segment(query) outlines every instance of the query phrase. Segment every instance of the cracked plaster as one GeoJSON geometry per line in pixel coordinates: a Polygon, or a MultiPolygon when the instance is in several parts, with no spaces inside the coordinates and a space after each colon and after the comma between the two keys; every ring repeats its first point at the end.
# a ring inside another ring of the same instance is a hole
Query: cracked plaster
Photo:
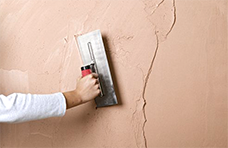
{"type": "Polygon", "coordinates": [[[218,1],[214,0],[204,0],[200,1],[196,0],[191,1],[187,0],[176,0],[175,5],[177,18],[175,21],[175,25],[165,42],[159,42],[159,50],[157,53],[153,68],[149,78],[145,92],[145,96],[147,103],[146,107],[147,123],[145,126],[147,141],[149,147],[213,147],[227,147],[227,19],[227,0],[218,1]]]}

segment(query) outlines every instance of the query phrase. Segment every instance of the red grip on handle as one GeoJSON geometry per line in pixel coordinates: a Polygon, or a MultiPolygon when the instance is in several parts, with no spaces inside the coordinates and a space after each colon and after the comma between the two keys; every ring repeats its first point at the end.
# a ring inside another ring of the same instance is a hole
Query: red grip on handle
{"type": "Polygon", "coordinates": [[[82,77],[87,76],[85,75],[91,74],[91,70],[89,69],[85,69],[87,70],[82,70],[82,77]]]}
{"type": "Polygon", "coordinates": [[[81,69],[82,73],[82,77],[86,76],[87,75],[92,73],[91,69],[89,68],[91,68],[90,65],[85,65],[87,66],[82,66],[81,69]]]}

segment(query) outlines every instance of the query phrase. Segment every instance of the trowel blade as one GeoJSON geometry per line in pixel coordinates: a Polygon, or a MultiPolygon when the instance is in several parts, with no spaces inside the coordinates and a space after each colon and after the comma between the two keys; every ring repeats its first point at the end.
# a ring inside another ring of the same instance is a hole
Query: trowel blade
{"type": "Polygon", "coordinates": [[[113,105],[118,104],[117,98],[115,92],[113,83],[109,67],[103,42],[102,37],[100,30],[96,30],[94,31],[77,37],[77,38],[79,49],[83,64],[86,65],[93,63],[95,63],[97,67],[97,69],[99,76],[99,80],[101,84],[102,88],[103,96],[99,96],[95,98],[95,100],[97,107],[101,107],[113,105]],[[91,48],[93,52],[93,57],[91,57],[91,48]]]}

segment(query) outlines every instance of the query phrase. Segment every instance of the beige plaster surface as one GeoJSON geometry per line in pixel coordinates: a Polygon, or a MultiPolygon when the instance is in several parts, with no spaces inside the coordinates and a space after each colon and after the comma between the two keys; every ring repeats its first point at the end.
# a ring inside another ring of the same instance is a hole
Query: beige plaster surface
{"type": "Polygon", "coordinates": [[[131,148],[154,147],[227,147],[227,0],[221,0],[45,0],[0,0],[0,93],[7,95],[14,92],[31,93],[39,93],[43,94],[71,90],[75,88],[77,78],[80,74],[81,62],[74,36],[95,30],[100,29],[102,33],[116,90],[120,105],[105,108],[95,109],[95,103],[91,102],[67,111],[65,116],[61,118],[53,118],[18,124],[0,124],[0,147],[93,147],[131,148]]]}
{"type": "Polygon", "coordinates": [[[212,148],[223,147],[227,147],[227,87],[227,7],[227,0],[221,1],[204,0],[200,1],[196,0],[191,1],[187,0],[176,0],[177,20],[174,28],[165,42],[161,43],[155,60],[152,72],[149,79],[145,97],[147,101],[146,109],[147,121],[145,128],[148,146],[155,147],[204,147],[212,148]]]}

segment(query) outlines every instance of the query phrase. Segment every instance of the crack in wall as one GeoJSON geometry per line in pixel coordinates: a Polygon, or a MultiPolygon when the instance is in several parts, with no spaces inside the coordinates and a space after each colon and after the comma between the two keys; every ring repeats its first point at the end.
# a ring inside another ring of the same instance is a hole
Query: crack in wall
{"type": "MultiPolygon", "coordinates": [[[[147,145],[147,141],[145,129],[146,124],[147,120],[146,111],[146,104],[147,104],[145,96],[146,90],[150,76],[152,72],[153,67],[156,57],[159,47],[160,42],[159,40],[158,31],[155,26],[156,43],[156,48],[154,53],[154,57],[153,55],[152,60],[147,73],[144,80],[144,83],[142,95],[143,100],[144,102],[143,107],[142,111],[143,109],[144,120],[142,128],[143,133],[144,143],[146,148],[148,147],[147,145]]],[[[172,1],[173,7],[173,12],[174,18],[171,26],[169,30],[166,34],[165,40],[167,37],[173,29],[176,22],[176,5],[175,0],[172,1]]],[[[155,10],[151,13],[153,14],[156,10],[164,1],[165,0],[162,0],[157,6],[155,10]]]]}
{"type": "Polygon", "coordinates": [[[29,136],[32,135],[37,135],[47,138],[52,139],[53,137],[49,135],[39,132],[32,132],[34,133],[30,133],[29,136]]]}
{"type": "Polygon", "coordinates": [[[159,41],[157,33],[157,31],[155,31],[156,39],[157,40],[156,47],[153,58],[152,59],[149,69],[145,78],[144,83],[142,95],[143,101],[144,101],[143,108],[144,121],[142,129],[143,130],[143,134],[145,145],[146,148],[147,148],[147,143],[145,131],[145,127],[147,120],[145,108],[147,101],[146,103],[145,93],[149,78],[152,71],[153,66],[157,53],[159,46],[159,41]]]}
{"type": "Polygon", "coordinates": [[[161,1],[161,2],[157,4],[155,9],[151,12],[151,15],[155,14],[154,13],[160,6],[161,5],[163,4],[164,0],[161,1]]]}
{"type": "Polygon", "coordinates": [[[174,13],[173,11],[174,19],[172,25],[170,28],[171,29],[167,32],[166,37],[166,39],[169,34],[173,29],[176,22],[176,4],[175,0],[173,0],[173,7],[174,11],[173,9],[174,13]]]}

